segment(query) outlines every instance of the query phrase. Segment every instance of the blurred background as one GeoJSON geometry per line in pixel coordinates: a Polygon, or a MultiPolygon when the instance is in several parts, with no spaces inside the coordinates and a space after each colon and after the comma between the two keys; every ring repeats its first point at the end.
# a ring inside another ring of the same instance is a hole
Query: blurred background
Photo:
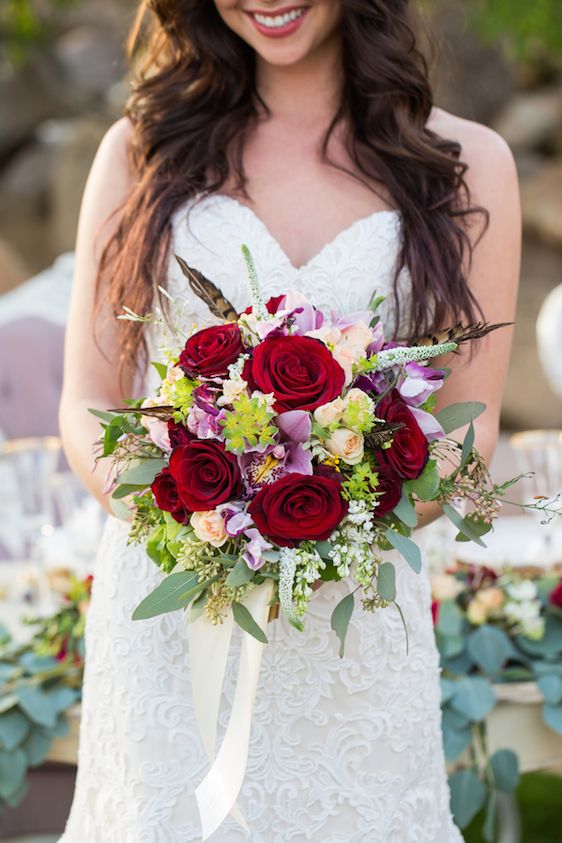
{"type": "MultiPolygon", "coordinates": [[[[0,618],[19,629],[14,607],[19,601],[45,615],[54,610],[50,593],[70,587],[60,582],[61,571],[83,578],[91,572],[102,516],[66,471],[56,437],[65,323],[73,270],[73,252],[81,195],[94,154],[106,129],[121,115],[128,88],[123,43],[137,5],[133,0],[0,0],[0,429],[0,618]],[[38,478],[50,494],[37,496],[38,478]],[[22,527],[14,540],[14,518],[22,527]],[[17,578],[17,559],[26,561],[17,578]],[[17,462],[17,487],[11,486],[17,462]]],[[[559,433],[562,421],[562,0],[419,0],[425,21],[437,47],[431,73],[438,107],[493,127],[505,138],[516,156],[523,202],[524,234],[521,286],[512,359],[503,403],[501,444],[496,461],[499,476],[512,476],[526,460],[508,441],[511,433],[550,429],[549,474],[539,477],[548,494],[559,492],[562,455],[559,433]]],[[[560,841],[562,793],[558,779],[530,777],[521,786],[523,829],[502,838],[502,843],[560,841]]],[[[69,803],[73,772],[57,762],[69,760],[67,748],[58,759],[37,768],[33,793],[43,795],[48,780],[52,811],[35,808],[37,832],[59,830],[69,803]]],[[[29,810],[21,811],[21,799],[5,796],[0,768],[0,795],[13,805],[0,814],[0,836],[4,839],[30,830],[29,810]]],[[[481,827],[474,825],[466,840],[482,841],[481,827]]]]}

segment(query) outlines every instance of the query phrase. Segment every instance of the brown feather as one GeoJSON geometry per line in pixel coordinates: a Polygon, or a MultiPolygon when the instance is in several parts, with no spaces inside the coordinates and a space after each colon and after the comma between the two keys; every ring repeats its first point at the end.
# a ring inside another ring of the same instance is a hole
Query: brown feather
{"type": "Polygon", "coordinates": [[[144,415],[165,419],[171,418],[176,409],[171,405],[160,405],[162,406],[139,408],[134,407],[116,408],[111,408],[107,411],[120,414],[137,413],[144,415]]]}
{"type": "Polygon", "coordinates": [[[512,322],[491,324],[484,322],[473,323],[465,326],[459,322],[455,326],[433,333],[429,333],[413,342],[412,345],[419,346],[428,346],[451,342],[459,344],[470,340],[482,338],[496,329],[512,325],[512,322]]]}
{"type": "Polygon", "coordinates": [[[233,322],[238,319],[238,313],[230,302],[216,285],[208,279],[199,271],[191,267],[179,256],[175,255],[177,261],[184,275],[188,280],[192,291],[196,295],[206,304],[213,315],[223,320],[233,322]]]}
{"type": "Polygon", "coordinates": [[[366,446],[371,449],[376,450],[392,440],[396,432],[404,427],[404,423],[383,423],[375,425],[377,426],[368,433],[366,433],[364,438],[366,446]]]}

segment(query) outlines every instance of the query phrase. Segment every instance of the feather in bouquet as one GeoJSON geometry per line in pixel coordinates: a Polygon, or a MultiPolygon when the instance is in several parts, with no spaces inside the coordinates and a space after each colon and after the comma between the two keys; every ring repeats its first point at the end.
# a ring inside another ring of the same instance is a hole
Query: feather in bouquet
{"type": "MultiPolygon", "coordinates": [[[[201,617],[214,624],[235,620],[252,638],[266,644],[265,622],[280,610],[292,625],[301,630],[315,582],[353,578],[354,587],[335,608],[331,624],[340,641],[340,657],[357,591],[365,609],[376,610],[397,603],[394,564],[383,552],[395,548],[417,574],[421,568],[420,550],[410,536],[417,523],[414,502],[436,500],[459,530],[458,539],[481,542],[498,511],[500,498],[509,484],[496,487],[474,445],[473,421],[486,407],[476,402],[451,406],[434,415],[436,393],[449,372],[426,365],[432,357],[456,351],[461,343],[481,337],[500,326],[483,324],[457,327],[407,347],[388,342],[375,310],[347,315],[325,313],[293,289],[264,302],[249,251],[243,247],[249,277],[250,307],[240,315],[212,282],[177,258],[192,289],[223,322],[192,333],[167,363],[154,364],[162,380],[157,393],[120,410],[100,414],[105,427],[101,455],[112,456],[115,475],[112,500],[132,521],[130,541],[145,541],[148,555],[167,575],[134,611],[135,620],[189,607],[190,628],[201,617]],[[463,445],[446,438],[449,432],[469,424],[463,445]],[[462,497],[471,503],[470,513],[464,518],[452,503],[462,497]]],[[[232,807],[242,780],[222,773],[232,784],[221,810],[209,808],[205,836],[232,807]]],[[[207,644],[202,637],[191,647],[190,656],[197,659],[207,644]]],[[[206,797],[204,783],[197,791],[203,817],[206,797]]],[[[209,773],[207,795],[220,782],[209,773]]]]}

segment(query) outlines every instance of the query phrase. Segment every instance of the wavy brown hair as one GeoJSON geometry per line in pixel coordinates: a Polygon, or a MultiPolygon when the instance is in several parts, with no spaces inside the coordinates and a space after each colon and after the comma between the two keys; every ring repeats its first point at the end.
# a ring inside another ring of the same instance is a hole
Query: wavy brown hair
{"type": "MultiPolygon", "coordinates": [[[[238,192],[248,198],[242,153],[248,134],[268,109],[255,88],[255,52],[223,23],[212,0],[143,0],[130,36],[129,48],[133,69],[132,91],[125,111],[132,125],[129,147],[129,160],[137,180],[119,214],[116,230],[102,252],[97,283],[98,299],[105,279],[104,296],[108,293],[115,313],[125,304],[141,314],[150,310],[166,278],[173,212],[189,199],[219,191],[229,178],[238,192]]],[[[402,324],[396,284],[402,267],[407,266],[413,282],[404,339],[442,327],[446,320],[473,320],[480,310],[468,286],[464,258],[473,258],[467,218],[471,213],[483,214],[488,225],[488,211],[471,206],[459,142],[441,137],[426,126],[433,104],[427,61],[419,48],[410,0],[342,0],[341,34],[344,81],[340,105],[325,135],[321,154],[329,165],[328,142],[336,126],[344,120],[349,155],[358,178],[383,185],[402,215],[402,242],[394,280],[395,324],[402,324]]],[[[140,354],[146,360],[142,323],[121,321],[121,371],[138,364],[140,354]]]]}

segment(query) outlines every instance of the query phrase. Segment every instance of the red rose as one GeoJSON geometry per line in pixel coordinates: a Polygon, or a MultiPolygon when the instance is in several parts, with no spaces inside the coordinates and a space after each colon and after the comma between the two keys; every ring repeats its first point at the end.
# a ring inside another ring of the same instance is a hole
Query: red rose
{"type": "Polygon", "coordinates": [[[188,377],[226,377],[228,373],[228,366],[236,361],[244,349],[240,332],[237,323],[228,323],[223,325],[209,327],[198,332],[188,339],[179,359],[179,365],[188,377]]]}
{"type": "Polygon", "coordinates": [[[273,393],[277,399],[274,407],[277,413],[296,409],[312,411],[321,405],[335,399],[341,393],[345,380],[344,370],[335,359],[325,344],[318,339],[304,336],[270,336],[257,346],[251,359],[247,361],[244,371],[244,377],[248,382],[252,390],[257,389],[265,393],[273,393]]]}
{"type": "Polygon", "coordinates": [[[562,580],[551,592],[549,596],[549,603],[557,607],[562,610],[562,580]]]}
{"type": "Polygon", "coordinates": [[[248,510],[260,532],[280,546],[294,546],[303,540],[319,541],[328,539],[332,533],[347,513],[348,505],[341,495],[341,485],[339,481],[328,477],[290,473],[274,483],[263,487],[251,502],[248,510]]]}
{"type": "Polygon", "coordinates": [[[170,458],[170,470],[176,482],[180,500],[191,512],[210,510],[227,501],[238,498],[242,493],[242,481],[236,457],[226,451],[222,443],[215,440],[194,440],[174,450],[170,458]]]}
{"type": "Polygon", "coordinates": [[[172,449],[176,448],[182,445],[188,444],[188,442],[192,441],[194,437],[185,425],[180,423],[176,423],[173,419],[169,419],[167,424],[170,443],[172,449]]]}
{"type": "Polygon", "coordinates": [[[377,459],[379,463],[390,466],[402,479],[415,479],[422,473],[429,455],[428,443],[425,435],[397,390],[393,390],[390,394],[386,396],[376,405],[376,415],[390,423],[401,423],[405,426],[396,432],[390,447],[377,452],[377,459]]]}
{"type": "MultiPolygon", "coordinates": [[[[281,302],[285,297],[283,293],[282,295],[276,296],[271,297],[266,303],[266,308],[269,314],[275,315],[278,309],[281,302]]],[[[252,313],[253,309],[251,305],[242,312],[248,314],[252,313]]]]}
{"type": "Polygon", "coordinates": [[[378,477],[378,483],[376,487],[376,492],[381,493],[377,500],[377,506],[375,510],[375,517],[381,517],[394,509],[401,499],[402,489],[402,482],[400,478],[393,469],[386,465],[379,465],[376,470],[378,477]]]}
{"type": "Polygon", "coordinates": [[[155,498],[157,507],[161,510],[166,512],[170,512],[173,518],[180,523],[186,523],[189,513],[181,502],[175,480],[170,471],[169,467],[165,467],[154,479],[151,485],[151,488],[155,498]]]}

